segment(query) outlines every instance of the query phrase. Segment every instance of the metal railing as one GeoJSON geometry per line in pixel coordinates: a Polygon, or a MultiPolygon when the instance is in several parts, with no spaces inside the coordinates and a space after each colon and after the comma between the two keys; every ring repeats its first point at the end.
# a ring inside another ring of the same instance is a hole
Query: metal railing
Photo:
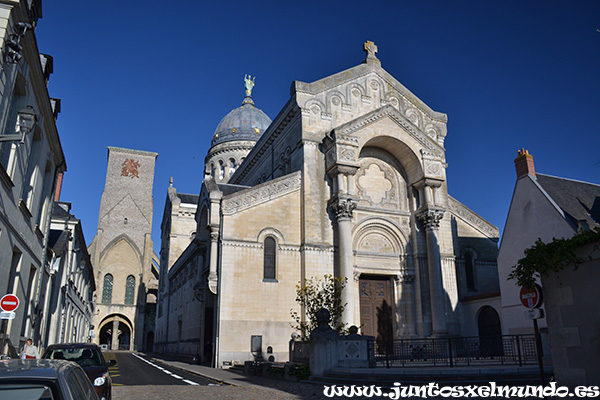
{"type": "Polygon", "coordinates": [[[514,335],[487,337],[464,337],[421,339],[413,339],[375,340],[371,341],[375,359],[375,367],[417,367],[440,366],[452,367],[463,366],[521,365],[537,364],[537,359],[535,335],[514,335]]]}

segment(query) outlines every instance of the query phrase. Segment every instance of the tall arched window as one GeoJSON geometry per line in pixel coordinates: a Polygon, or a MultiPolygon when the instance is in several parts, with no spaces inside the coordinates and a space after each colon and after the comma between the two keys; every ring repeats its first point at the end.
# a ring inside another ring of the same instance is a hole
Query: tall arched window
{"type": "Polygon", "coordinates": [[[475,275],[474,266],[475,262],[473,253],[469,251],[464,253],[465,267],[465,276],[467,289],[471,290],[475,290],[475,275]]]}
{"type": "Polygon", "coordinates": [[[269,236],[265,238],[264,245],[264,279],[276,279],[276,240],[272,237],[269,236]]]}
{"type": "Polygon", "coordinates": [[[135,279],[133,275],[129,275],[127,278],[126,283],[125,300],[125,304],[133,304],[134,300],[135,284],[135,279]]]}
{"type": "Polygon", "coordinates": [[[103,288],[102,303],[105,303],[110,304],[112,301],[113,278],[111,274],[106,274],[104,278],[103,288]]]}

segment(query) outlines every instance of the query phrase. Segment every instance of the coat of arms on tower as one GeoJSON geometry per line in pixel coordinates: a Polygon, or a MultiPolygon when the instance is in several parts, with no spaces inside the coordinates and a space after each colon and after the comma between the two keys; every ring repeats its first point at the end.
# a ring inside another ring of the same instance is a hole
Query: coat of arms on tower
{"type": "Polygon", "coordinates": [[[122,167],[123,167],[121,176],[128,176],[132,178],[135,177],[139,178],[139,174],[138,169],[140,165],[139,162],[132,159],[127,159],[123,162],[122,167]]]}

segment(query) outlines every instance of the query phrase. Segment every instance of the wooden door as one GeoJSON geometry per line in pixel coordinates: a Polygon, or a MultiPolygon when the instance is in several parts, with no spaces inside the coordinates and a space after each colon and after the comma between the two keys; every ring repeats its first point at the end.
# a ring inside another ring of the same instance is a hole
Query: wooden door
{"type": "Polygon", "coordinates": [[[359,281],[360,299],[360,312],[361,330],[362,334],[376,337],[379,341],[393,339],[393,318],[394,312],[392,290],[392,284],[390,278],[384,277],[361,277],[359,281]]]}

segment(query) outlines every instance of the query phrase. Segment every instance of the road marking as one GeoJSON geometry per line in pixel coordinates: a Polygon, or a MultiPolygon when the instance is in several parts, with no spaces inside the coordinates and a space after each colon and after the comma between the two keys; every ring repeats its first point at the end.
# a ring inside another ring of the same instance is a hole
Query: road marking
{"type": "Polygon", "coordinates": [[[177,379],[181,380],[186,383],[190,385],[199,385],[198,383],[185,379],[184,378],[169,371],[157,365],[152,362],[141,357],[134,353],[132,353],[132,355],[152,366],[177,379]]]}

